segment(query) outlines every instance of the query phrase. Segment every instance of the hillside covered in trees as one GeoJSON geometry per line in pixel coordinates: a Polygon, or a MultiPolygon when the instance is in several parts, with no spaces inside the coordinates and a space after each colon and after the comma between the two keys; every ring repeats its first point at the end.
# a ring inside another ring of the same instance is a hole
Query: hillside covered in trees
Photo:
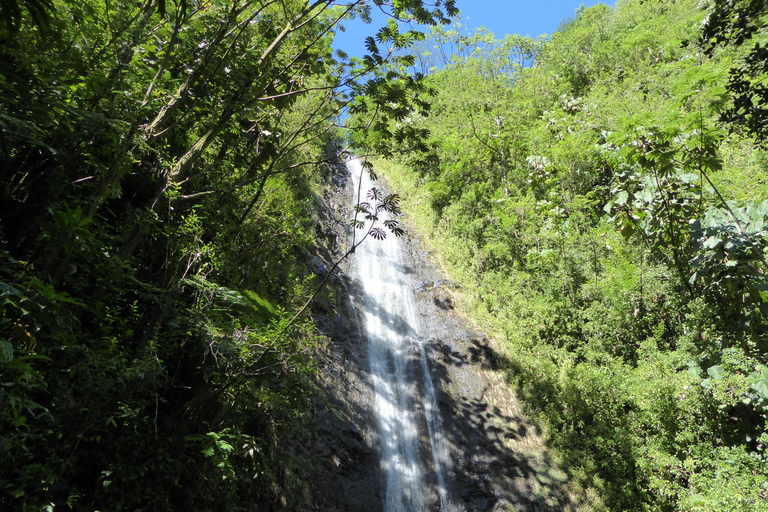
{"type": "MultiPolygon", "coordinates": [[[[47,0],[1,0],[0,11],[0,510],[307,510],[311,504],[307,462],[291,449],[302,443],[314,391],[312,353],[319,336],[304,308],[321,281],[310,269],[311,258],[329,243],[318,222],[318,206],[342,137],[337,124],[342,111],[352,107],[360,116],[369,108],[385,121],[393,110],[418,107],[419,77],[391,72],[385,82],[370,75],[376,67],[404,60],[390,51],[410,45],[417,35],[399,31],[396,23],[372,28],[368,56],[353,60],[332,53],[330,42],[344,19],[369,16],[373,1],[150,0],[135,2],[47,0]]],[[[374,2],[393,16],[435,25],[457,13],[450,0],[425,7],[421,1],[374,2]]],[[[329,301],[332,286],[324,288],[315,301],[329,301]]]]}
{"type": "Polygon", "coordinates": [[[311,469],[301,451],[312,409],[323,402],[312,377],[319,334],[308,313],[318,304],[332,305],[335,289],[313,271],[312,258],[332,243],[318,221],[319,204],[341,147],[370,156],[404,200],[404,206],[463,290],[455,293],[464,308],[494,338],[495,364],[542,427],[580,510],[768,511],[768,331],[768,147],[768,7],[764,0],[628,0],[582,9],[548,39],[465,32],[444,24],[456,13],[453,1],[151,0],[140,1],[0,0],[0,510],[311,510],[311,469]],[[331,52],[332,35],[348,17],[368,18],[372,7],[433,27],[427,39],[392,22],[372,29],[363,60],[331,52]]]}
{"type": "Polygon", "coordinates": [[[768,154],[766,146],[768,12],[766,2],[729,0],[711,2],[630,0],[582,9],[548,39],[513,36],[498,38],[482,30],[470,34],[454,27],[437,27],[419,47],[415,68],[428,73],[434,96],[429,116],[412,115],[389,129],[421,130],[429,136],[421,149],[366,136],[364,141],[388,156],[378,167],[404,197],[404,206],[456,280],[466,283],[462,306],[495,338],[496,363],[546,431],[570,475],[574,492],[585,495],[584,510],[768,511],[768,331],[768,263],[768,154]]]}

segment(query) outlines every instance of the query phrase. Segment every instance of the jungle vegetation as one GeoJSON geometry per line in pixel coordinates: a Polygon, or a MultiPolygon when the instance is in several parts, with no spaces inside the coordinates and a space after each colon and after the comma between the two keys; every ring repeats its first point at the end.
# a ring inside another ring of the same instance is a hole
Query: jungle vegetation
{"type": "MultiPolygon", "coordinates": [[[[767,245],[768,19],[764,0],[628,0],[582,9],[548,38],[505,36],[435,26],[427,40],[394,22],[373,31],[362,60],[330,51],[333,34],[347,16],[367,16],[381,6],[397,17],[439,26],[456,13],[452,0],[430,5],[421,1],[181,0],[108,1],[0,0],[0,507],[4,510],[305,510],[312,505],[307,459],[301,450],[313,401],[313,348],[319,337],[305,306],[324,280],[311,271],[310,259],[327,241],[315,213],[336,149],[343,146],[381,157],[377,162],[456,280],[465,282],[464,305],[494,337],[497,365],[545,430],[582,510],[768,510],[767,245]],[[341,130],[342,111],[352,115],[341,130]]],[[[315,301],[331,301],[331,281],[315,301]]]]}
{"type": "Polygon", "coordinates": [[[662,511],[768,511],[768,262],[768,93],[768,3],[756,0],[623,0],[613,8],[603,4],[579,10],[550,37],[495,36],[483,29],[470,33],[458,27],[437,27],[419,47],[415,68],[427,74],[434,94],[429,116],[413,115],[391,127],[391,131],[422,130],[429,135],[420,149],[367,136],[367,140],[389,156],[379,161],[379,169],[403,196],[404,206],[455,279],[464,283],[463,307],[493,337],[497,364],[546,433],[567,471],[583,510],[662,511]]]}
{"type": "MultiPolygon", "coordinates": [[[[421,37],[415,30],[399,30],[399,19],[435,25],[456,14],[454,2],[289,0],[143,0],[137,1],[1,0],[0,15],[0,510],[55,510],[307,510],[312,504],[307,424],[317,394],[313,379],[313,349],[319,338],[306,305],[322,284],[309,265],[313,254],[330,243],[318,220],[318,205],[345,140],[339,128],[341,114],[350,109],[386,124],[404,111],[423,111],[421,75],[389,71],[385,81],[374,73],[383,65],[409,65],[413,59],[397,52],[421,37]],[[357,17],[369,20],[372,7],[392,15],[386,27],[371,27],[367,55],[360,59],[332,52],[330,42],[345,20],[357,17]]],[[[397,207],[394,198],[379,196],[360,215],[397,207]]],[[[314,301],[330,303],[332,283],[314,301]]],[[[371,238],[387,236],[378,226],[371,238]]]]}

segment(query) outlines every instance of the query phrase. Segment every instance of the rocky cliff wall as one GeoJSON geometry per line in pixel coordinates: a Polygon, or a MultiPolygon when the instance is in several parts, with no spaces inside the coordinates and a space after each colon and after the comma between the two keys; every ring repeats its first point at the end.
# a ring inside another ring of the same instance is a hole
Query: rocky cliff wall
{"type": "MultiPolygon", "coordinates": [[[[495,369],[497,362],[494,350],[484,334],[473,331],[455,308],[455,295],[461,292],[460,286],[445,279],[432,262],[428,251],[412,228],[408,228],[404,242],[405,270],[416,284],[413,288],[429,362],[450,454],[451,468],[447,476],[450,501],[461,511],[538,510],[568,510],[573,508],[561,488],[567,477],[550,462],[536,427],[522,414],[520,405],[495,369]]],[[[349,276],[350,261],[345,261],[332,279],[333,301],[320,304],[313,310],[315,323],[324,335],[324,342],[318,352],[318,373],[315,381],[322,392],[315,404],[315,445],[310,449],[314,467],[313,485],[316,512],[376,512],[383,509],[383,474],[380,467],[380,442],[375,419],[373,388],[368,368],[366,338],[358,320],[361,316],[354,298],[361,296],[360,285],[349,276]]],[[[312,259],[313,271],[322,275],[346,251],[350,236],[347,227],[351,218],[352,183],[345,168],[339,164],[330,169],[318,229],[327,243],[326,249],[312,259]]]]}

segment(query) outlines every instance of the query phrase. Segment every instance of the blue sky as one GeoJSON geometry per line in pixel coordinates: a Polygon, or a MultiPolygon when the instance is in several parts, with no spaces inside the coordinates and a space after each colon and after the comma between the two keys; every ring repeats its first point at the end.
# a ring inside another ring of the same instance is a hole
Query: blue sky
{"type": "MultiPolygon", "coordinates": [[[[482,25],[499,37],[509,34],[528,35],[534,37],[544,34],[550,34],[556,30],[561,21],[574,17],[576,9],[581,5],[592,6],[602,2],[589,0],[457,0],[456,5],[462,12],[460,23],[471,32],[482,25]]],[[[362,56],[365,50],[363,42],[366,36],[374,34],[379,27],[383,26],[385,17],[374,17],[373,24],[367,25],[358,20],[345,23],[346,33],[337,33],[334,44],[334,48],[343,50],[351,56],[362,56]]],[[[608,0],[603,3],[613,6],[616,2],[608,0]]]]}

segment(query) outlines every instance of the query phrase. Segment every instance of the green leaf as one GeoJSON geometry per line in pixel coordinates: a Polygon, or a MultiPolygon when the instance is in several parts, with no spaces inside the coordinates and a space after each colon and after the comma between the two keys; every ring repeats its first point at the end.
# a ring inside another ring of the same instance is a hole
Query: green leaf
{"type": "Polygon", "coordinates": [[[619,231],[626,241],[634,234],[635,230],[635,225],[630,221],[626,221],[622,226],[619,231]]]}
{"type": "Polygon", "coordinates": [[[721,380],[725,376],[725,372],[723,368],[719,365],[715,365],[707,369],[707,373],[712,379],[717,380],[721,380]]]}
{"type": "Polygon", "coordinates": [[[13,346],[8,342],[4,340],[0,340],[0,362],[4,363],[8,363],[14,359],[13,355],[14,351],[13,346]]]}
{"type": "Polygon", "coordinates": [[[756,371],[749,375],[749,379],[751,382],[751,388],[764,398],[768,400],[768,368],[764,365],[757,365],[755,368],[756,371]]]}
{"type": "Polygon", "coordinates": [[[747,228],[747,233],[752,235],[759,234],[764,230],[765,226],[764,221],[759,220],[749,224],[747,228]]]}
{"type": "Polygon", "coordinates": [[[706,500],[704,496],[699,494],[693,494],[690,499],[690,503],[693,505],[701,505],[706,503],[706,500]]]}
{"type": "Polygon", "coordinates": [[[244,293],[247,297],[249,299],[257,304],[262,307],[268,310],[270,313],[275,314],[276,312],[274,306],[266,299],[262,297],[254,291],[250,290],[245,290],[244,293]]]}
{"type": "Polygon", "coordinates": [[[654,197],[652,192],[648,188],[644,188],[639,192],[636,195],[637,198],[649,204],[654,202],[653,201],[654,197]]]}
{"type": "Polygon", "coordinates": [[[701,370],[700,366],[696,363],[692,361],[688,363],[688,373],[692,375],[694,377],[699,378],[701,375],[701,370]]]}
{"type": "Polygon", "coordinates": [[[764,398],[768,399],[768,380],[762,380],[752,385],[753,389],[764,398]]]}
{"type": "Polygon", "coordinates": [[[685,183],[697,183],[699,180],[699,176],[698,174],[690,173],[686,173],[681,175],[680,174],[680,179],[685,183]]]}

